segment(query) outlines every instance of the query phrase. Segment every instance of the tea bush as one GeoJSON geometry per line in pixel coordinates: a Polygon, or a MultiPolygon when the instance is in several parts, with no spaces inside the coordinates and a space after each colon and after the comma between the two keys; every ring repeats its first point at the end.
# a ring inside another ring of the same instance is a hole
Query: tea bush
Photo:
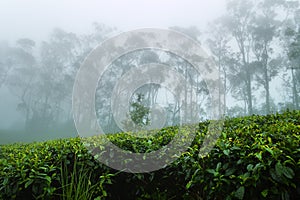
{"type": "MultiPolygon", "coordinates": [[[[221,136],[210,153],[206,157],[199,156],[199,150],[207,133],[209,121],[199,123],[195,131],[196,135],[188,150],[179,156],[177,160],[167,167],[150,173],[136,174],[121,172],[111,169],[100,163],[86,150],[80,138],[49,141],[40,143],[0,145],[0,199],[223,199],[300,199],[300,111],[288,111],[281,114],[262,116],[252,116],[225,120],[221,136]]],[[[147,138],[138,138],[128,133],[121,133],[108,136],[109,140],[121,148],[135,152],[148,152],[159,149],[170,142],[176,135],[179,127],[169,127],[155,132],[147,138]]],[[[105,150],[102,136],[87,138],[92,146],[100,146],[92,153],[101,156],[105,150]]]]}

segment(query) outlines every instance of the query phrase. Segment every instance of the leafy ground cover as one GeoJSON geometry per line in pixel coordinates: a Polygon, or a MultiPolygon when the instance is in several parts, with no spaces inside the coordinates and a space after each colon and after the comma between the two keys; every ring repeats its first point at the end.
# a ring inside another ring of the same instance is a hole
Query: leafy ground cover
{"type": "MultiPolygon", "coordinates": [[[[198,123],[196,131],[196,136],[188,150],[181,155],[177,160],[167,167],[150,173],[134,174],[116,171],[98,162],[94,158],[84,146],[80,138],[63,139],[25,144],[20,143],[0,146],[0,199],[135,199],[283,199],[300,199],[300,111],[288,111],[281,114],[262,116],[253,116],[230,119],[226,119],[221,136],[208,156],[203,157],[199,156],[199,150],[206,134],[209,122],[198,123]]],[[[109,136],[110,141],[124,149],[136,152],[147,152],[158,149],[172,140],[176,134],[178,127],[171,127],[160,130],[150,138],[137,138],[126,133],[122,133],[109,136]]],[[[95,145],[102,140],[101,135],[90,139],[95,145]]]]}

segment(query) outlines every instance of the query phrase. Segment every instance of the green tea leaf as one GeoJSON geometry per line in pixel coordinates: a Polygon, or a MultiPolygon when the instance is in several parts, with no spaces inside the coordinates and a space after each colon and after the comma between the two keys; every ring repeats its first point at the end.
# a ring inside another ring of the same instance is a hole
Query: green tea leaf
{"type": "Polygon", "coordinates": [[[285,166],[283,166],[283,173],[287,178],[292,179],[295,175],[294,171],[290,168],[285,166]]]}
{"type": "Polygon", "coordinates": [[[230,150],[226,149],[227,150],[223,150],[223,153],[227,156],[229,156],[230,152],[230,150]]]}
{"type": "Polygon", "coordinates": [[[25,184],[25,188],[26,188],[34,182],[34,180],[33,179],[29,179],[25,184]]]}
{"type": "Polygon", "coordinates": [[[242,200],[244,196],[245,191],[245,187],[243,186],[242,186],[238,188],[238,191],[237,189],[234,195],[236,198],[242,200]]]}
{"type": "Polygon", "coordinates": [[[262,191],[261,194],[263,197],[267,197],[269,191],[270,190],[266,189],[262,191]]]}
{"type": "Polygon", "coordinates": [[[253,169],[253,164],[249,164],[247,167],[247,169],[248,171],[252,171],[253,169]]]}
{"type": "Polygon", "coordinates": [[[192,181],[189,181],[186,185],[186,189],[189,189],[191,187],[192,183],[192,181]]]}
{"type": "Polygon", "coordinates": [[[283,174],[284,169],[281,163],[282,162],[277,162],[275,166],[276,173],[279,177],[280,176],[283,174]]]}

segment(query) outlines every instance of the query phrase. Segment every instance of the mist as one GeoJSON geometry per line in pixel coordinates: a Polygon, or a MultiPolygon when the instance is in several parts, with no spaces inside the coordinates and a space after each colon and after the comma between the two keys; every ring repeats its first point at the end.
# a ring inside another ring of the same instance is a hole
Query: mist
{"type": "MultiPolygon", "coordinates": [[[[300,110],[300,72],[299,68],[300,60],[299,48],[300,20],[299,1],[279,1],[274,3],[266,0],[236,0],[230,1],[222,0],[200,1],[195,0],[179,1],[170,0],[162,1],[144,1],[136,0],[116,1],[99,1],[93,0],[85,1],[57,0],[51,1],[25,0],[0,1],[0,21],[1,27],[0,46],[0,143],[27,142],[79,136],[75,127],[72,109],[72,94],[76,75],[88,55],[104,41],[123,32],[145,28],[157,28],[177,31],[188,36],[200,44],[213,61],[220,75],[220,81],[224,87],[220,92],[224,97],[222,104],[224,116],[234,117],[257,114],[262,115],[279,112],[289,109],[300,110]]],[[[95,111],[97,115],[97,122],[103,129],[105,133],[114,133],[123,131],[115,120],[111,107],[111,93],[121,77],[131,70],[146,63],[162,63],[173,67],[176,72],[182,74],[196,91],[195,99],[188,99],[186,94],[185,103],[177,102],[173,93],[156,84],[150,84],[139,87],[132,95],[129,114],[140,116],[132,120],[142,126],[150,125],[151,119],[150,108],[158,104],[166,110],[164,126],[172,126],[180,123],[182,107],[187,106],[187,101],[197,105],[197,117],[201,120],[208,120],[211,107],[208,86],[201,75],[196,73],[192,65],[173,53],[150,49],[125,54],[114,61],[99,80],[95,96],[95,111]]],[[[130,126],[126,121],[126,126],[130,126]]]]}

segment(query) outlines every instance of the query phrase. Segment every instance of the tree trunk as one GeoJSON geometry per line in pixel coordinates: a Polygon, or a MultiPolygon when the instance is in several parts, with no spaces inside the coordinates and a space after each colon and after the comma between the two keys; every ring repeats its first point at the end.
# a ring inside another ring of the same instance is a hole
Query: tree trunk
{"type": "Polygon", "coordinates": [[[265,65],[264,75],[265,77],[265,85],[266,97],[265,101],[266,99],[266,114],[269,114],[270,112],[270,95],[269,82],[269,78],[267,68],[265,65]]]}
{"type": "Polygon", "coordinates": [[[295,75],[294,68],[292,68],[292,74],[293,90],[293,100],[294,108],[297,110],[299,110],[299,100],[297,90],[297,86],[296,79],[295,75]]]}
{"type": "Polygon", "coordinates": [[[246,85],[246,91],[247,99],[248,111],[248,115],[252,115],[253,113],[252,96],[251,75],[249,71],[249,66],[246,60],[246,58],[244,50],[242,52],[243,57],[243,61],[244,67],[246,71],[246,81],[245,79],[246,85]]]}

